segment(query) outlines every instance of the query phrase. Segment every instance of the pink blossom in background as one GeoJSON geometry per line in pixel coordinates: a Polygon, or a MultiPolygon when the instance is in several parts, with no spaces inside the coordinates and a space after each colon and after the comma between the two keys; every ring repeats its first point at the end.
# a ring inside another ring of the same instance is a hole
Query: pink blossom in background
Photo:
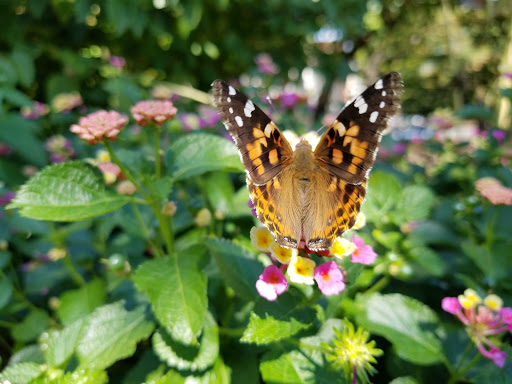
{"type": "Polygon", "coordinates": [[[24,118],[29,119],[37,119],[42,116],[47,115],[49,112],[49,107],[46,105],[40,102],[36,101],[32,106],[28,106],[24,107],[21,108],[21,114],[24,118]]]}
{"type": "Polygon", "coordinates": [[[278,73],[278,69],[276,65],[273,61],[271,56],[269,54],[265,53],[261,53],[256,56],[254,60],[257,66],[257,69],[260,73],[268,75],[273,75],[278,73]]]}
{"type": "Polygon", "coordinates": [[[118,134],[128,121],[127,117],[115,111],[109,111],[101,110],[80,118],[79,123],[71,126],[70,131],[77,134],[81,139],[88,141],[91,145],[107,139],[114,140],[118,134]]]}
{"type": "Polygon", "coordinates": [[[132,115],[139,125],[144,126],[150,123],[154,123],[159,126],[165,122],[172,119],[177,114],[177,109],[170,100],[145,100],[137,102],[131,109],[132,115]]]}
{"type": "Polygon", "coordinates": [[[345,286],[344,281],[344,277],[342,272],[335,261],[331,261],[326,263],[321,264],[315,268],[314,277],[321,292],[325,295],[335,295],[339,293],[344,290],[345,286]]]}
{"type": "Polygon", "coordinates": [[[287,288],[288,283],[284,275],[279,268],[273,265],[271,265],[266,267],[256,283],[256,288],[258,292],[261,296],[269,301],[275,301],[280,294],[284,293],[287,288]]]}
{"type": "Polygon", "coordinates": [[[366,245],[362,239],[356,235],[353,235],[352,242],[357,246],[356,250],[352,253],[351,258],[352,263],[358,263],[366,265],[370,265],[374,263],[377,257],[377,255],[373,249],[370,245],[366,245]]]}
{"type": "Polygon", "coordinates": [[[442,301],[442,309],[447,312],[452,314],[456,314],[457,312],[462,310],[462,307],[459,301],[456,297],[444,297],[442,301]]]}
{"type": "Polygon", "coordinates": [[[505,139],[507,135],[507,133],[506,132],[502,130],[497,129],[492,131],[492,135],[497,141],[501,141],[505,139]]]}
{"type": "Polygon", "coordinates": [[[70,140],[61,135],[55,135],[48,138],[45,142],[45,149],[50,153],[50,159],[51,163],[57,163],[61,162],[66,161],[76,156],[76,152],[72,146],[72,144],[70,140]]]}
{"type": "Polygon", "coordinates": [[[476,190],[492,204],[495,205],[512,205],[512,189],[506,187],[502,185],[500,181],[492,177],[484,177],[477,180],[475,184],[476,190]]]}
{"type": "Polygon", "coordinates": [[[115,66],[113,67],[123,68],[126,64],[126,60],[122,57],[112,55],[114,56],[111,56],[109,61],[110,65],[115,66]]]}
{"type": "Polygon", "coordinates": [[[10,203],[10,202],[13,198],[14,200],[15,194],[14,192],[8,192],[0,196],[0,206],[5,206],[10,203]]]}

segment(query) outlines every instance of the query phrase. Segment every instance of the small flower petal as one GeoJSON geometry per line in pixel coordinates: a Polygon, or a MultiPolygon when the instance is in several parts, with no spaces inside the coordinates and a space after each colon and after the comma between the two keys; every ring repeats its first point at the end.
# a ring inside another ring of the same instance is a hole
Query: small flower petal
{"type": "Polygon", "coordinates": [[[132,115],[139,125],[144,126],[152,122],[158,125],[162,125],[166,121],[172,119],[177,114],[177,109],[170,100],[145,100],[137,103],[131,108],[132,115]]]}
{"type": "Polygon", "coordinates": [[[462,309],[462,307],[459,301],[456,297],[444,297],[442,301],[442,309],[447,312],[453,314],[455,314],[462,309]]]}
{"type": "Polygon", "coordinates": [[[282,264],[289,264],[294,254],[298,253],[297,249],[293,249],[285,248],[281,246],[276,242],[274,242],[274,243],[270,245],[269,250],[274,257],[282,264]]]}
{"type": "Polygon", "coordinates": [[[331,262],[324,263],[316,267],[314,273],[314,277],[321,292],[325,295],[335,295],[344,290],[345,287],[343,274],[335,261],[329,261],[331,262]]]}
{"type": "Polygon", "coordinates": [[[278,267],[271,265],[264,269],[263,273],[259,277],[259,279],[256,283],[256,288],[259,294],[263,297],[269,301],[273,301],[277,299],[277,296],[283,293],[287,289],[288,283],[285,277],[278,267]]]}
{"type": "Polygon", "coordinates": [[[329,249],[331,255],[337,257],[341,259],[345,256],[347,256],[354,252],[357,248],[356,244],[347,239],[341,237],[337,237],[332,246],[329,249]]]}
{"type": "Polygon", "coordinates": [[[81,138],[87,141],[91,144],[94,144],[107,138],[113,140],[128,121],[127,117],[115,111],[109,111],[101,110],[80,118],[79,124],[74,124],[70,127],[70,131],[77,134],[81,138]]]}
{"type": "Polygon", "coordinates": [[[355,235],[352,236],[352,242],[356,245],[357,249],[352,253],[351,258],[352,263],[358,263],[366,265],[370,265],[374,263],[378,255],[373,251],[373,249],[370,245],[366,245],[362,239],[355,235]]]}
{"type": "Polygon", "coordinates": [[[265,227],[252,227],[250,233],[251,242],[254,248],[262,252],[269,252],[270,247],[275,241],[270,231],[265,227]]]}
{"type": "Polygon", "coordinates": [[[296,283],[300,283],[310,285],[314,285],[314,276],[315,262],[308,258],[302,257],[295,254],[292,258],[287,270],[289,276],[291,281],[296,283]]]}
{"type": "Polygon", "coordinates": [[[488,308],[494,311],[498,311],[502,308],[503,304],[503,300],[498,296],[494,294],[489,294],[491,295],[486,296],[483,302],[488,308]]]}

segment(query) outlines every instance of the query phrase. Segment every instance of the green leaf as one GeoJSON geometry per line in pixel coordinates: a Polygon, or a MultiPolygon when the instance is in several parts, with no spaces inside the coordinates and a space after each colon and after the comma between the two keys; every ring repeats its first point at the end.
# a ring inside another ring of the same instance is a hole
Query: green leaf
{"type": "Polygon", "coordinates": [[[476,105],[470,105],[468,104],[459,109],[454,115],[459,118],[464,119],[473,119],[492,120],[493,116],[493,112],[488,108],[482,106],[476,105]]]}
{"type": "Polygon", "coordinates": [[[370,222],[386,222],[388,219],[388,214],[391,213],[397,203],[401,188],[400,183],[396,177],[387,173],[377,171],[373,173],[369,179],[368,191],[362,209],[367,218],[370,222]]]}
{"type": "Polygon", "coordinates": [[[171,367],[182,370],[199,371],[203,371],[213,365],[219,354],[219,337],[217,325],[211,314],[207,313],[205,319],[203,331],[200,340],[200,346],[189,346],[181,344],[175,340],[163,330],[157,331],[154,335],[152,340],[155,353],[164,361],[171,367]]]}
{"type": "Polygon", "coordinates": [[[424,220],[428,217],[434,201],[434,194],[429,188],[421,185],[412,185],[404,188],[401,193],[394,212],[392,216],[394,223],[400,226],[405,223],[424,220]]]}
{"type": "Polygon", "coordinates": [[[23,320],[21,323],[17,324],[12,328],[11,333],[14,339],[21,342],[27,342],[35,339],[42,333],[46,330],[49,320],[49,316],[45,310],[39,309],[35,309],[30,312],[23,320]]]}
{"type": "Polygon", "coordinates": [[[254,255],[250,253],[244,248],[226,239],[212,238],[214,239],[206,239],[205,243],[214,257],[227,284],[235,291],[238,296],[250,301],[259,298],[255,285],[264,267],[260,262],[254,259],[254,255]]]}
{"type": "Polygon", "coordinates": [[[96,279],[89,282],[81,288],[74,290],[70,290],[64,293],[60,298],[60,304],[57,310],[57,314],[64,325],[69,325],[93,312],[94,310],[105,302],[106,294],[106,288],[102,280],[96,279]]]}
{"type": "Polygon", "coordinates": [[[21,187],[14,200],[9,204],[8,208],[19,208],[22,215],[39,220],[64,221],[76,221],[99,216],[117,209],[121,207],[129,201],[128,197],[106,191],[103,181],[94,168],[84,162],[76,161],[48,166],[37,174],[21,187]]]}
{"type": "Polygon", "coordinates": [[[13,287],[12,282],[8,276],[4,275],[0,275],[0,309],[1,309],[7,305],[11,299],[13,287]]]}
{"type": "Polygon", "coordinates": [[[36,134],[40,128],[38,124],[34,121],[26,119],[17,114],[5,114],[0,116],[0,141],[8,145],[20,156],[29,163],[40,167],[46,164],[46,154],[43,146],[36,136],[36,134]]]}
{"type": "Polygon", "coordinates": [[[22,50],[16,49],[11,54],[11,60],[14,62],[20,84],[24,87],[29,87],[34,80],[35,74],[35,68],[33,59],[29,53],[22,50]]]}
{"type": "Polygon", "coordinates": [[[206,177],[204,187],[208,194],[207,196],[210,204],[214,211],[220,213],[225,217],[230,211],[232,204],[234,191],[232,182],[230,179],[228,174],[224,172],[213,172],[206,177]]]}
{"type": "Polygon", "coordinates": [[[110,366],[117,361],[132,356],[136,349],[136,343],[149,337],[153,330],[154,324],[145,319],[144,308],[139,308],[133,311],[126,311],[123,306],[123,302],[116,302],[96,309],[89,317],[83,336],[80,340],[77,347],[77,353],[80,364],[79,368],[89,368],[104,369],[110,366]]]}
{"type": "Polygon", "coordinates": [[[431,249],[426,247],[414,247],[409,252],[411,257],[431,275],[437,277],[444,276],[446,267],[443,261],[439,255],[431,249]]]}
{"type": "Polygon", "coordinates": [[[358,322],[371,332],[381,335],[392,343],[399,357],[409,362],[421,365],[428,365],[437,363],[446,359],[443,354],[440,340],[436,337],[434,330],[440,324],[437,315],[429,307],[409,297],[398,294],[383,295],[379,294],[375,294],[368,296],[360,295],[356,301],[358,308],[356,315],[358,322]]]}
{"type": "Polygon", "coordinates": [[[165,163],[168,170],[175,180],[180,180],[200,175],[210,171],[220,171],[243,172],[244,169],[239,157],[235,144],[221,137],[210,134],[203,133],[201,134],[191,134],[181,137],[172,143],[165,156],[165,163]]]}
{"type": "Polygon", "coordinates": [[[420,384],[417,380],[412,377],[408,376],[406,377],[401,377],[393,379],[389,384],[420,384]]]}
{"type": "Polygon", "coordinates": [[[31,384],[103,384],[108,383],[108,376],[106,372],[101,370],[87,369],[81,369],[69,372],[60,377],[42,377],[30,383],[31,384]]]}
{"type": "Polygon", "coordinates": [[[476,244],[470,241],[464,241],[461,245],[464,252],[484,274],[492,287],[498,280],[508,278],[509,276],[509,271],[511,267],[510,252],[510,247],[508,246],[500,247],[499,243],[495,244],[490,251],[484,246],[476,244]]]}
{"type": "Polygon", "coordinates": [[[46,348],[43,348],[46,361],[50,367],[55,368],[62,367],[60,368],[65,368],[65,363],[70,359],[74,352],[83,331],[85,322],[85,321],[81,319],[59,331],[51,331],[48,337],[48,340],[44,342],[46,348]]]}
{"type": "Polygon", "coordinates": [[[207,279],[205,274],[199,270],[198,262],[205,252],[203,247],[194,246],[180,252],[180,254],[144,262],[137,270],[134,277],[135,286],[147,295],[156,317],[162,326],[166,327],[174,339],[184,344],[193,344],[197,343],[196,337],[201,331],[207,309],[207,279]]]}
{"type": "Polygon", "coordinates": [[[37,364],[25,362],[26,363],[21,363],[7,366],[0,374],[0,381],[9,380],[13,384],[25,384],[30,382],[40,376],[43,372],[39,365],[37,364]]]}

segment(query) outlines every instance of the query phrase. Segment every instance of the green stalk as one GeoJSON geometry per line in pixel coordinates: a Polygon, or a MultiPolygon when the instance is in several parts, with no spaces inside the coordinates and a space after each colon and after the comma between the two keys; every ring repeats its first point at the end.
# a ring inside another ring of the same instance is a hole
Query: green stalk
{"type": "Polygon", "coordinates": [[[161,164],[160,151],[159,142],[160,144],[159,135],[160,131],[159,127],[155,125],[153,128],[154,132],[154,138],[153,142],[155,155],[155,175],[157,179],[160,179],[161,175],[161,164]]]}

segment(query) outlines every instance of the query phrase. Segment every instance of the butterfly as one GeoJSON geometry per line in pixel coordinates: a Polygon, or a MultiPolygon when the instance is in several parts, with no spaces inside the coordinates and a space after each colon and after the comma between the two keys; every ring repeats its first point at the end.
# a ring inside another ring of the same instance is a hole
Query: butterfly
{"type": "Polygon", "coordinates": [[[390,119],[400,107],[400,98],[403,88],[402,79],[398,73],[393,72],[379,79],[345,107],[321,137],[315,149],[303,138],[293,148],[273,121],[245,95],[224,81],[216,79],[212,84],[213,102],[224,124],[236,143],[242,161],[245,167],[248,189],[259,219],[272,233],[281,247],[298,248],[302,240],[311,251],[323,251],[332,246],[334,240],[353,226],[365,196],[369,174],[375,160],[382,135],[390,119]]]}

